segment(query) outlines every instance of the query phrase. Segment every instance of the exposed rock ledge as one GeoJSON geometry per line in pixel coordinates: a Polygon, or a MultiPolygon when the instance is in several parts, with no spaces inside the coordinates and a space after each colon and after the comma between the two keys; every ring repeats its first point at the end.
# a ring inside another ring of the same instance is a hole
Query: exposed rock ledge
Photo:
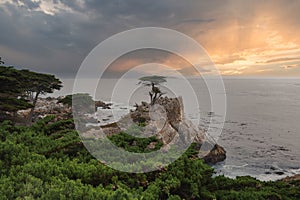
{"type": "Polygon", "coordinates": [[[155,105],[150,106],[147,102],[142,102],[141,105],[136,105],[136,109],[124,117],[116,123],[110,125],[102,126],[102,130],[107,134],[110,135],[118,133],[122,130],[127,130],[133,124],[143,123],[145,126],[143,131],[145,136],[155,135],[164,143],[162,148],[168,150],[172,144],[189,144],[193,142],[197,144],[197,150],[199,150],[199,155],[206,163],[213,164],[226,160],[226,152],[224,148],[207,139],[204,132],[194,125],[194,124],[184,117],[183,112],[182,97],[174,98],[162,97],[156,101],[155,105]],[[207,148],[201,148],[203,144],[207,148]],[[208,149],[205,153],[203,149],[208,149]],[[192,142],[192,138],[194,138],[192,142]]]}
{"type": "MultiPolygon", "coordinates": [[[[156,135],[163,143],[163,149],[168,150],[173,143],[185,145],[193,142],[197,143],[196,147],[199,152],[199,157],[203,158],[206,163],[214,164],[222,161],[226,159],[226,152],[223,147],[208,140],[205,136],[205,132],[201,130],[188,120],[184,118],[183,111],[182,97],[174,98],[163,97],[158,99],[155,105],[151,106],[147,102],[142,102],[141,105],[137,105],[135,110],[130,113],[117,122],[112,124],[106,125],[101,127],[105,134],[110,135],[116,134],[123,130],[127,130],[133,124],[141,123],[145,125],[145,129],[144,132],[145,136],[156,135]],[[204,153],[203,149],[209,149],[204,153]],[[200,148],[204,146],[209,148],[200,148]],[[192,137],[195,140],[191,141],[192,137]]],[[[56,115],[56,120],[67,119],[71,117],[71,108],[60,103],[58,104],[56,98],[39,98],[35,111],[35,115],[37,119],[52,114],[56,115]]],[[[111,105],[100,101],[95,102],[95,107],[101,107],[109,110],[111,105]]],[[[28,111],[20,111],[20,115],[26,117],[28,111]]],[[[84,119],[82,120],[90,121],[90,119],[84,119]]]]}
{"type": "Polygon", "coordinates": [[[292,176],[281,179],[281,181],[288,182],[296,181],[300,181],[300,174],[299,174],[292,176]]]}

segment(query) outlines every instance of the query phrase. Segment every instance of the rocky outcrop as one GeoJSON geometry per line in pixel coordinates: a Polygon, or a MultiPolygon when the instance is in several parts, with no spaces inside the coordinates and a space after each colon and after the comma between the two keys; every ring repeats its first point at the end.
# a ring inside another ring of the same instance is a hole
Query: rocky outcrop
{"type": "Polygon", "coordinates": [[[110,136],[115,135],[113,134],[120,133],[121,131],[121,130],[117,123],[113,123],[111,124],[100,126],[103,131],[105,135],[110,136]]]}
{"type": "Polygon", "coordinates": [[[299,174],[292,176],[281,179],[281,181],[286,182],[288,183],[293,182],[295,181],[300,182],[300,174],[299,174]]]}
{"type": "Polygon", "coordinates": [[[149,104],[145,102],[142,102],[141,105],[136,105],[136,109],[130,113],[130,118],[131,118],[133,122],[137,123],[141,123],[148,122],[150,121],[150,117],[149,113],[150,109],[149,104]]]}
{"type": "Polygon", "coordinates": [[[98,108],[107,109],[111,109],[112,104],[110,103],[106,103],[102,101],[95,101],[95,110],[97,111],[98,108]]]}
{"type": "MultiPolygon", "coordinates": [[[[53,97],[49,97],[45,98],[38,98],[34,111],[33,117],[33,121],[36,121],[43,118],[48,115],[55,115],[55,121],[72,118],[72,107],[69,105],[63,104],[58,101],[65,97],[61,97],[55,98],[53,97]]],[[[93,118],[94,109],[93,107],[90,109],[92,113],[86,114],[87,110],[86,108],[82,108],[84,117],[82,117],[83,120],[88,123],[97,123],[97,120],[93,118]]],[[[98,108],[105,109],[111,109],[112,104],[110,103],[106,103],[102,101],[95,101],[95,112],[98,108]]],[[[25,119],[27,118],[30,112],[30,108],[26,110],[22,110],[18,111],[18,116],[25,119]]],[[[76,108],[80,109],[80,106],[76,107],[76,108]]]]}
{"type": "MultiPolygon", "coordinates": [[[[34,110],[33,119],[35,121],[39,119],[41,119],[48,115],[55,115],[55,121],[57,121],[70,118],[72,113],[71,110],[71,108],[67,106],[62,104],[63,103],[58,103],[58,99],[56,98],[49,97],[45,98],[40,98],[38,99],[34,110]]],[[[18,115],[23,118],[25,119],[27,118],[29,113],[30,113],[30,109],[26,110],[22,110],[18,111],[18,115]]]]}
{"type": "Polygon", "coordinates": [[[226,152],[224,148],[217,144],[215,144],[213,148],[208,154],[203,157],[203,160],[207,163],[211,164],[215,164],[219,162],[224,161],[226,158],[226,152]]]}
{"type": "Polygon", "coordinates": [[[108,131],[110,135],[118,133],[122,130],[127,130],[132,124],[141,123],[145,125],[143,133],[145,137],[153,136],[154,135],[162,141],[163,145],[162,149],[167,150],[174,144],[185,147],[194,142],[199,150],[199,157],[203,158],[206,163],[214,164],[222,161],[226,159],[226,152],[223,147],[211,141],[205,136],[205,132],[201,130],[192,123],[188,119],[184,118],[183,106],[181,97],[173,98],[164,97],[157,100],[155,104],[151,105],[143,101],[140,105],[136,105],[136,109],[121,119],[117,124],[121,129],[116,129],[109,126],[107,128],[103,127],[104,132],[108,131]],[[204,141],[209,150],[205,152],[206,151],[201,148],[204,141]]]}
{"type": "MultiPolygon", "coordinates": [[[[139,124],[143,126],[143,133],[145,137],[155,136],[163,142],[162,150],[168,150],[173,145],[185,148],[193,142],[197,144],[196,146],[199,151],[199,157],[203,158],[205,162],[213,164],[222,161],[226,158],[226,151],[221,146],[210,141],[206,138],[205,133],[184,117],[184,110],[181,97],[173,98],[164,97],[157,100],[155,104],[151,105],[143,101],[140,105],[136,105],[136,109],[132,111],[117,122],[103,126],[101,128],[105,135],[111,136],[111,135],[120,133],[122,131],[127,130],[133,125],[139,124]],[[201,148],[208,144],[208,151],[205,152],[205,148],[201,148]]],[[[58,98],[39,98],[34,113],[35,119],[39,119],[51,114],[56,116],[56,121],[72,117],[72,112],[71,108],[58,102],[58,98]]],[[[89,115],[85,114],[81,119],[80,124],[92,123],[97,124],[97,120],[93,118],[93,114],[89,115]]],[[[95,108],[101,107],[103,109],[109,109],[112,104],[107,104],[101,101],[95,101],[95,108]]],[[[96,137],[95,135],[98,129],[92,129],[85,127],[81,129],[87,129],[86,136],[91,137],[96,137]]],[[[19,114],[24,116],[28,115],[29,111],[20,111],[19,114]]],[[[152,149],[154,145],[152,144],[147,148],[152,149]]]]}
{"type": "Polygon", "coordinates": [[[181,97],[175,98],[161,97],[163,98],[159,98],[156,103],[159,105],[163,106],[166,112],[168,121],[173,128],[178,131],[180,123],[183,121],[183,106],[182,99],[181,97]]]}

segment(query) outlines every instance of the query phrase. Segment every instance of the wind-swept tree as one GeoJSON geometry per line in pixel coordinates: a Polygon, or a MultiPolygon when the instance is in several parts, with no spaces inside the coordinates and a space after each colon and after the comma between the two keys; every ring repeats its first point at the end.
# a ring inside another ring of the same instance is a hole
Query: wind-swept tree
{"type": "Polygon", "coordinates": [[[2,57],[0,57],[0,65],[4,64],[4,60],[3,62],[2,57]]]}
{"type": "Polygon", "coordinates": [[[45,74],[33,72],[28,70],[22,70],[21,69],[22,73],[26,74],[27,80],[26,79],[27,84],[25,88],[25,92],[27,97],[29,98],[32,103],[33,107],[31,109],[28,119],[29,124],[31,123],[35,106],[36,106],[37,101],[39,96],[48,93],[52,93],[56,90],[60,90],[62,86],[62,84],[60,80],[53,75],[49,74],[45,74]]]}
{"type": "Polygon", "coordinates": [[[0,66],[0,110],[2,113],[9,112],[15,113],[16,111],[31,108],[30,115],[29,113],[28,120],[29,124],[31,123],[34,110],[39,95],[48,93],[52,93],[56,90],[59,90],[62,86],[61,81],[54,76],[54,75],[38,73],[27,70],[18,70],[12,67],[0,66]]]}
{"type": "Polygon", "coordinates": [[[158,76],[154,75],[155,76],[149,76],[141,77],[138,84],[141,84],[148,87],[151,87],[151,91],[149,91],[150,101],[151,105],[154,105],[157,99],[159,99],[164,93],[160,90],[158,86],[166,82],[166,77],[162,76],[158,76]]]}
{"type": "Polygon", "coordinates": [[[21,110],[30,108],[33,106],[23,97],[24,89],[24,84],[21,80],[23,75],[20,71],[21,70],[17,70],[12,67],[0,66],[0,108],[1,118],[3,114],[5,117],[7,113],[11,113],[15,115],[18,110],[21,110]]]}

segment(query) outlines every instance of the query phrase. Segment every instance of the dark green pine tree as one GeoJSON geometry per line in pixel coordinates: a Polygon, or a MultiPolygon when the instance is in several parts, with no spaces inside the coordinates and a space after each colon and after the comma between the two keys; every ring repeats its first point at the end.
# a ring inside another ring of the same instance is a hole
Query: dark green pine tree
{"type": "Polygon", "coordinates": [[[61,81],[54,76],[54,75],[38,73],[27,70],[18,70],[12,67],[0,66],[0,109],[1,117],[8,113],[15,113],[20,110],[31,108],[30,113],[28,117],[28,123],[30,126],[34,110],[38,98],[41,94],[52,93],[56,90],[59,90],[62,86],[61,81]]]}
{"type": "Polygon", "coordinates": [[[7,113],[11,113],[15,114],[18,110],[27,109],[32,107],[32,103],[31,105],[28,100],[25,99],[23,95],[24,89],[24,85],[22,81],[20,80],[23,75],[21,74],[19,70],[17,70],[12,67],[0,66],[0,114],[3,118],[7,113]]]}

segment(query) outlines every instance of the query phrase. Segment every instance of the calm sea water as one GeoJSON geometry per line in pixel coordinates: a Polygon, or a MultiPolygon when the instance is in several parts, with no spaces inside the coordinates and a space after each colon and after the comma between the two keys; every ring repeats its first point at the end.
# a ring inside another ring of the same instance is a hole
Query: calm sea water
{"type": "MultiPolygon", "coordinates": [[[[193,100],[194,94],[184,87],[182,80],[174,79],[169,79],[167,83],[162,89],[171,96],[179,95],[183,96],[186,114],[190,119],[196,122],[199,116],[201,129],[209,126],[218,128],[218,126],[225,116],[225,123],[220,137],[216,137],[218,143],[220,143],[227,151],[227,160],[215,166],[217,174],[223,174],[230,177],[234,177],[242,175],[250,175],[258,178],[262,180],[273,180],[300,173],[300,79],[225,79],[224,82],[227,101],[225,105],[227,109],[226,115],[217,109],[212,109],[209,92],[204,81],[191,79],[190,82],[197,97],[197,106],[193,100]]],[[[143,100],[148,101],[148,92],[146,88],[137,85],[138,80],[132,79],[121,80],[116,86],[117,80],[111,79],[102,79],[99,84],[95,95],[97,99],[114,102],[120,107],[124,107],[138,103],[143,100]]],[[[70,94],[72,92],[73,80],[69,79],[64,79],[64,88],[60,91],[53,94],[55,96],[70,94]]],[[[93,80],[87,79],[80,87],[78,91],[94,94],[93,80]]],[[[222,97],[225,91],[217,90],[212,92],[214,92],[222,97]]]]}

